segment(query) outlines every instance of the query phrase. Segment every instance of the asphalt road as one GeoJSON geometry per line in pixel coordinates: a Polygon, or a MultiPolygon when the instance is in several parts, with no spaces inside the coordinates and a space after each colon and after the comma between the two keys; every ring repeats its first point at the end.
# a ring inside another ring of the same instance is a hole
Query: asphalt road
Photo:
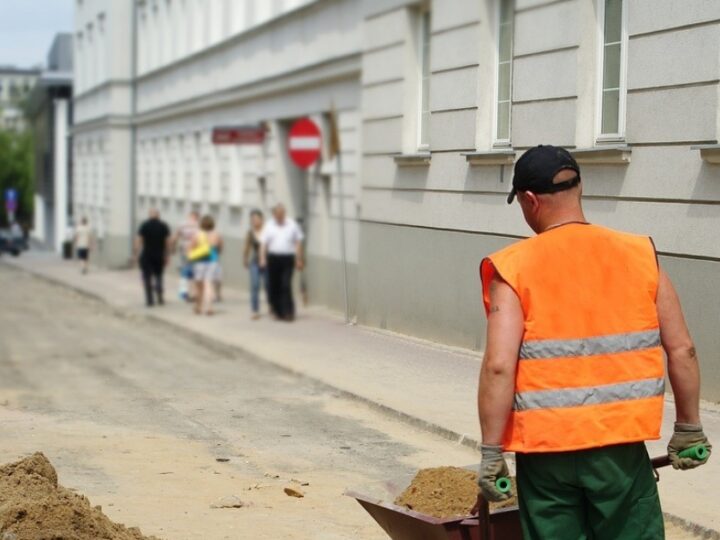
{"type": "MultiPolygon", "coordinates": [[[[168,540],[197,539],[291,538],[321,540],[386,538],[381,530],[343,490],[413,473],[420,467],[467,464],[479,461],[475,452],[401,423],[339,396],[326,387],[250,358],[243,358],[224,349],[197,342],[177,330],[139,315],[118,312],[99,302],[0,264],[0,289],[4,294],[0,315],[0,462],[6,462],[35,451],[43,451],[58,469],[61,483],[88,496],[93,504],[100,504],[111,518],[168,540]],[[239,509],[210,509],[211,504],[232,494],[248,505],[239,509]],[[290,498],[283,493],[284,486],[300,486],[292,480],[303,482],[304,499],[290,498]]],[[[668,523],[667,539],[696,538],[668,523]]]]}
{"type": "Polygon", "coordinates": [[[32,451],[42,450],[56,466],[62,483],[87,495],[94,504],[100,504],[112,518],[167,539],[300,538],[325,539],[385,538],[381,530],[352,499],[342,496],[344,489],[409,473],[423,466],[477,462],[474,452],[395,421],[338,396],[325,387],[255,360],[229,355],[143,317],[118,314],[103,304],[0,264],[0,290],[4,291],[0,321],[0,422],[3,426],[0,461],[7,462],[32,451]],[[212,502],[229,495],[236,495],[250,506],[239,509],[209,509],[212,502]],[[303,499],[288,498],[282,490],[294,480],[309,482],[303,499]]]}

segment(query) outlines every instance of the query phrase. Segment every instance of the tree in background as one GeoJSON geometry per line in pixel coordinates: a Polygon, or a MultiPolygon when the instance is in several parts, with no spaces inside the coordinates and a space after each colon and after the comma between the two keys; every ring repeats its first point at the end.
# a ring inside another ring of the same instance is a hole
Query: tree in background
{"type": "Polygon", "coordinates": [[[8,226],[8,218],[4,201],[4,194],[6,189],[13,188],[18,191],[18,207],[15,218],[21,224],[32,224],[34,191],[33,180],[33,147],[31,131],[20,132],[0,130],[0,193],[2,193],[2,206],[0,210],[0,225],[8,226]]]}

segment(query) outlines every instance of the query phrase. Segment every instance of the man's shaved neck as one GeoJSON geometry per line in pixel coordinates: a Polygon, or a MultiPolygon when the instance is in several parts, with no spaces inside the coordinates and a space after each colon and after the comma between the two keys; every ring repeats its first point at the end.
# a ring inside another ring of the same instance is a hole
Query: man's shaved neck
{"type": "MultiPolygon", "coordinates": [[[[558,225],[570,222],[586,222],[580,199],[581,191],[581,187],[579,185],[570,189],[552,194],[543,194],[537,195],[541,202],[541,210],[538,216],[539,231],[543,231],[558,225]]],[[[553,182],[555,184],[571,180],[578,175],[574,170],[567,169],[561,171],[554,177],[553,182]]]]}

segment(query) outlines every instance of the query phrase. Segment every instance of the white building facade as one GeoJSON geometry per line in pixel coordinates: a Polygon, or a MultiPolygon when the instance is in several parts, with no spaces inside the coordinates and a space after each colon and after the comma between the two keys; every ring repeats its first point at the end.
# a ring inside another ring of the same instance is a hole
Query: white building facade
{"type": "Polygon", "coordinates": [[[350,271],[354,276],[358,249],[358,204],[359,199],[358,152],[362,14],[360,1],[294,1],[152,0],[129,3],[106,0],[83,0],[78,3],[77,49],[79,88],[76,102],[75,155],[76,216],[87,215],[103,240],[99,257],[106,264],[120,266],[128,262],[130,240],[138,223],[154,207],[173,227],[181,223],[192,209],[213,215],[226,239],[224,270],[227,281],[242,283],[246,280],[241,253],[252,208],[268,213],[272,205],[283,201],[308,231],[308,271],[302,285],[316,291],[313,297],[337,306],[343,297],[338,227],[339,205],[344,203],[350,271]],[[287,130],[295,120],[309,115],[327,135],[329,128],[329,113],[333,105],[337,113],[342,150],[345,192],[338,193],[336,167],[326,157],[307,173],[294,166],[287,157],[287,130]],[[216,145],[211,142],[214,127],[262,124],[268,132],[261,145],[216,145]],[[333,281],[331,298],[326,298],[327,282],[333,281]],[[134,41],[136,63],[131,62],[134,41]],[[87,48],[89,34],[94,45],[87,48]]]}
{"type": "MultiPolygon", "coordinates": [[[[339,279],[340,241],[335,227],[341,202],[345,203],[350,260],[357,261],[359,181],[357,171],[360,85],[361,3],[350,1],[300,1],[194,2],[164,1],[138,4],[138,59],[136,129],[138,219],[155,206],[170,223],[179,224],[192,208],[213,215],[225,237],[224,272],[230,282],[244,282],[247,273],[242,264],[243,245],[249,226],[249,212],[257,207],[267,215],[273,204],[283,202],[308,231],[308,269],[305,286],[318,298],[323,296],[327,279],[339,279]],[[333,104],[338,113],[346,192],[340,195],[334,166],[326,159],[305,173],[288,159],[287,132],[294,121],[308,115],[327,134],[329,113],[333,104]],[[219,126],[262,125],[268,130],[265,143],[257,145],[213,145],[212,131],[219,126]]],[[[337,298],[341,298],[341,282],[337,280],[337,298]]]]}
{"type": "Polygon", "coordinates": [[[653,236],[661,264],[677,284],[703,365],[705,398],[720,400],[720,337],[716,330],[720,315],[720,243],[715,236],[720,225],[719,111],[720,49],[720,2],[705,0],[520,0],[513,1],[439,0],[425,3],[398,0],[369,2],[364,21],[362,179],[358,318],[361,323],[467,347],[484,348],[485,320],[480,299],[478,265],[484,256],[530,234],[517,205],[506,205],[515,159],[531,146],[545,143],[571,148],[581,166],[587,218],[597,224],[653,236]]]}
{"type": "Polygon", "coordinates": [[[361,323],[467,347],[483,348],[485,333],[477,268],[482,257],[530,233],[517,207],[505,205],[515,159],[526,149],[540,143],[568,146],[581,164],[587,214],[594,223],[653,236],[661,262],[678,286],[703,359],[709,398],[720,399],[720,372],[717,366],[720,338],[714,329],[720,319],[720,244],[714,236],[720,222],[719,151],[720,3],[712,0],[312,0],[301,1],[147,0],[138,2],[79,0],[78,7],[77,91],[76,198],[85,197],[87,211],[104,217],[108,261],[124,262],[133,229],[150,207],[157,207],[174,226],[193,208],[215,215],[228,241],[224,264],[229,281],[245,282],[240,253],[250,211],[284,201],[308,229],[307,291],[310,301],[343,308],[339,212],[342,203],[347,225],[351,314],[361,323]],[[326,159],[305,174],[287,160],[287,129],[295,119],[310,115],[326,133],[331,102],[339,112],[344,177],[342,194],[333,163],[326,159]],[[213,146],[210,133],[217,126],[263,124],[270,130],[263,146],[213,146]],[[107,31],[106,44],[84,49],[89,27],[107,31]]]}
{"type": "Polygon", "coordinates": [[[111,266],[126,265],[130,259],[132,235],[133,145],[132,115],[134,102],[133,3],[115,0],[76,0],[75,20],[74,79],[73,174],[74,216],[77,221],[86,216],[92,225],[97,242],[96,261],[111,266]]]}

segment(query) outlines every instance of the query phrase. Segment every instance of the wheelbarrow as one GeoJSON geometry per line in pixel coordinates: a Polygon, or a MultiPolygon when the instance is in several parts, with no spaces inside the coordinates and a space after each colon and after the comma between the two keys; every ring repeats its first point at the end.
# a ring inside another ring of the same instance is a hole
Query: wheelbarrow
{"type": "MultiPolygon", "coordinates": [[[[348,490],[345,495],[355,498],[362,507],[369,513],[388,535],[391,540],[523,540],[518,507],[512,506],[501,508],[494,508],[480,496],[478,500],[479,515],[460,516],[442,519],[426,515],[392,503],[411,483],[413,475],[383,482],[365,489],[363,493],[348,490]]],[[[657,469],[671,464],[667,456],[660,456],[651,460],[656,477],[659,481],[657,469]]],[[[479,465],[465,467],[471,470],[479,470],[479,465]]]]}
{"type": "MultiPolygon", "coordinates": [[[[518,507],[516,506],[494,509],[483,499],[479,498],[479,514],[446,518],[438,518],[423,514],[392,503],[410,484],[414,475],[407,476],[386,481],[363,489],[361,493],[357,491],[347,491],[345,495],[355,498],[358,502],[375,520],[379,524],[392,540],[522,540],[518,507]]],[[[475,471],[479,470],[479,465],[472,465],[464,468],[475,471]]]]}

